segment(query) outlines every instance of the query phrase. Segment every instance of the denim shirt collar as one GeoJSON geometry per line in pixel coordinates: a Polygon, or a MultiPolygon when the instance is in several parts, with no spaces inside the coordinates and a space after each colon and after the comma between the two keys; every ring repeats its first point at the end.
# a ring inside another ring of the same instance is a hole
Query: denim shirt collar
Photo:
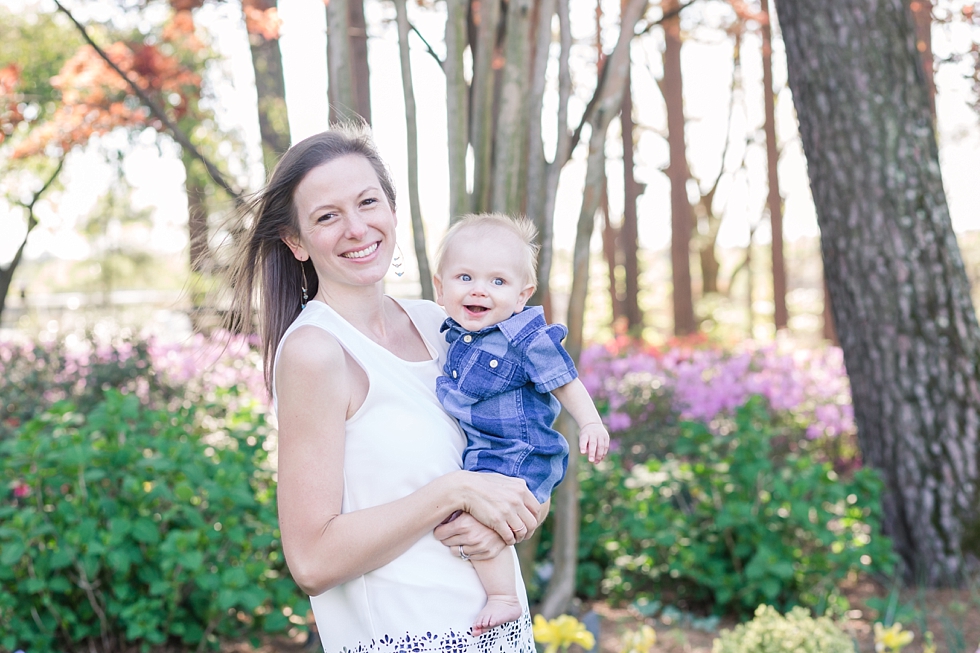
{"type": "Polygon", "coordinates": [[[497,329],[513,344],[518,335],[531,323],[540,320],[544,325],[544,311],[542,306],[528,306],[518,313],[514,313],[511,317],[499,323],[484,328],[476,332],[468,332],[451,317],[447,317],[441,327],[440,332],[450,331],[446,336],[447,341],[451,343],[465,333],[471,333],[477,337],[485,335],[497,329]]]}

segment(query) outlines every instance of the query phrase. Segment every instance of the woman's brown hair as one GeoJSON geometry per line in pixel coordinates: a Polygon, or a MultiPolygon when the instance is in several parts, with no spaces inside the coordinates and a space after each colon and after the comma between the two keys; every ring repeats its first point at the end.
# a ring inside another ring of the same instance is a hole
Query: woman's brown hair
{"type": "Polygon", "coordinates": [[[252,218],[233,265],[232,282],[233,296],[226,326],[234,333],[251,333],[256,312],[263,353],[264,373],[267,390],[272,393],[274,358],[282,336],[301,311],[303,277],[305,272],[308,298],[314,297],[318,289],[318,279],[311,261],[299,262],[282,240],[283,235],[298,234],[298,224],[294,196],[296,188],[311,170],[338,158],[350,155],[361,155],[372,165],[391,208],[395,210],[395,190],[387,167],[381,158],[365,125],[340,125],[295,144],[283,156],[275,168],[266,187],[255,195],[242,210],[242,221],[252,218]],[[258,304],[256,308],[256,287],[258,291],[258,304]]]}

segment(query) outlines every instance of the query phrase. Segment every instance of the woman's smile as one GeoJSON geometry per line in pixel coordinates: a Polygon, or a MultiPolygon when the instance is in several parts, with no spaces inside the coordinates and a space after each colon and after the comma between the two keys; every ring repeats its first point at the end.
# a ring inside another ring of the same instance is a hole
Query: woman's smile
{"type": "Polygon", "coordinates": [[[362,249],[344,253],[340,255],[349,259],[360,259],[365,258],[376,252],[381,241],[377,241],[362,249]]]}

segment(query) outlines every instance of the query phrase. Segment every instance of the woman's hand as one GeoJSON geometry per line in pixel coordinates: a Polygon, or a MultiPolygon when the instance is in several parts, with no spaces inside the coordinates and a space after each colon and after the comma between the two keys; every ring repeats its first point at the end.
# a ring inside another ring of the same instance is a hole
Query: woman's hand
{"type": "Polygon", "coordinates": [[[486,560],[494,558],[506,548],[506,544],[495,531],[483,525],[468,513],[462,512],[453,520],[440,525],[434,530],[435,537],[448,547],[453,555],[459,556],[461,547],[466,556],[474,560],[486,560]]]}
{"type": "Polygon", "coordinates": [[[496,532],[505,544],[511,545],[524,540],[538,526],[537,516],[540,509],[540,505],[523,480],[495,473],[460,471],[461,477],[460,495],[463,502],[463,510],[471,515],[482,524],[496,532]]]}

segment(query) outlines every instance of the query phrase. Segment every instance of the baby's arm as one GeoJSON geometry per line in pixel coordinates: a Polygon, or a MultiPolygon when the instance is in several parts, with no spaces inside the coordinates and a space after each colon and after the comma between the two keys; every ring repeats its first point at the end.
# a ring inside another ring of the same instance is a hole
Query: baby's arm
{"type": "Polygon", "coordinates": [[[591,398],[582,382],[577,378],[567,384],[553,390],[555,396],[572,416],[579,426],[580,450],[583,455],[587,453],[589,461],[593,463],[600,462],[608,452],[610,439],[591,398]]]}

